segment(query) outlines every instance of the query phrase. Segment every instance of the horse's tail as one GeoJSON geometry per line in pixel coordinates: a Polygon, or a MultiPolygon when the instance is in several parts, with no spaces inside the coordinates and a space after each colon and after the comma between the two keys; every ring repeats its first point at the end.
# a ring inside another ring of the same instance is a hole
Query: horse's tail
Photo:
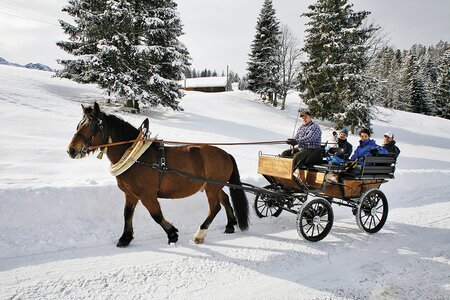
{"type": "MultiPolygon", "coordinates": [[[[247,230],[249,226],[249,207],[247,198],[245,193],[242,189],[236,188],[230,188],[230,192],[235,213],[236,217],[237,217],[238,225],[241,230],[247,230]]],[[[230,156],[233,163],[233,171],[229,180],[229,183],[236,185],[242,185],[237,165],[234,158],[231,154],[230,156]]]]}

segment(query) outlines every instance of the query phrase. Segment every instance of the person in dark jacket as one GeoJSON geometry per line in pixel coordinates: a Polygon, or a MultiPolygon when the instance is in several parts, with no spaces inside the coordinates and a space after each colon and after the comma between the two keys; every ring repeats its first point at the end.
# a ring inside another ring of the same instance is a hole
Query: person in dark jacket
{"type": "Polygon", "coordinates": [[[396,145],[396,141],[394,139],[394,134],[391,132],[386,132],[384,135],[384,139],[383,148],[385,148],[388,152],[389,154],[393,154],[396,159],[399,155],[401,151],[400,150],[396,145]]]}
{"type": "Polygon", "coordinates": [[[331,164],[339,165],[344,163],[349,160],[350,157],[353,150],[353,146],[347,141],[348,134],[348,130],[344,127],[339,133],[333,132],[334,140],[337,147],[328,149],[328,156],[326,157],[326,161],[331,164]]]}
{"type": "Polygon", "coordinates": [[[386,154],[389,152],[384,148],[376,144],[375,140],[371,139],[370,138],[370,132],[367,128],[362,128],[359,133],[360,138],[359,145],[355,150],[350,160],[355,161],[361,162],[365,155],[366,156],[374,156],[380,154],[386,154]]]}
{"type": "Polygon", "coordinates": [[[336,155],[339,157],[345,160],[348,160],[350,157],[353,150],[353,146],[347,141],[348,134],[348,130],[345,128],[339,132],[339,133],[337,141],[338,148],[340,148],[344,150],[344,154],[342,154],[336,155]]]}

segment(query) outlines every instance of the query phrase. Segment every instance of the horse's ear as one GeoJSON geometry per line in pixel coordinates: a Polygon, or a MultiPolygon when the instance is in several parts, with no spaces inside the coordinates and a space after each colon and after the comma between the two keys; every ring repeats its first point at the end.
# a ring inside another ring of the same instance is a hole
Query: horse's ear
{"type": "Polygon", "coordinates": [[[98,116],[100,112],[100,108],[97,102],[95,102],[94,105],[94,111],[93,111],[95,116],[98,116]]]}
{"type": "Polygon", "coordinates": [[[82,110],[85,115],[86,113],[86,108],[82,105],[84,104],[81,104],[82,110]]]}

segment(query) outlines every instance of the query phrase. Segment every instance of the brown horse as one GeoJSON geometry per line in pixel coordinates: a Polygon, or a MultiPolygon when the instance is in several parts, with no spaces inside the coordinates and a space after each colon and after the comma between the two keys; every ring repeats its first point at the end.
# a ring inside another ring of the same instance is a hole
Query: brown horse
{"type": "MultiPolygon", "coordinates": [[[[136,204],[140,200],[147,209],[152,217],[163,229],[167,233],[169,245],[178,241],[178,230],[163,217],[158,198],[183,198],[205,190],[208,199],[209,212],[207,217],[194,236],[195,243],[203,243],[208,228],[211,223],[221,208],[220,203],[224,206],[227,217],[225,233],[234,233],[234,225],[239,224],[240,230],[246,230],[248,226],[248,201],[242,189],[229,188],[237,220],[235,216],[227,194],[222,190],[225,184],[217,184],[217,182],[241,185],[238,169],[234,158],[223,150],[219,148],[207,145],[196,145],[190,146],[164,147],[166,166],[199,177],[215,181],[214,183],[196,180],[178,173],[164,173],[162,177],[159,170],[142,164],[135,163],[126,171],[116,177],[118,186],[125,194],[124,218],[125,222],[123,233],[118,242],[117,247],[127,247],[133,238],[133,231],[132,220],[136,204]]],[[[71,158],[81,158],[92,152],[91,147],[108,143],[133,140],[138,136],[139,130],[120,118],[100,111],[99,105],[95,103],[93,107],[86,107],[82,105],[84,116],[78,125],[77,130],[68,147],[67,151],[71,158]]],[[[107,154],[108,158],[112,164],[117,163],[131,144],[125,144],[108,147],[107,154]]],[[[158,150],[157,143],[153,143],[138,160],[150,164],[158,163],[158,150]]]]}

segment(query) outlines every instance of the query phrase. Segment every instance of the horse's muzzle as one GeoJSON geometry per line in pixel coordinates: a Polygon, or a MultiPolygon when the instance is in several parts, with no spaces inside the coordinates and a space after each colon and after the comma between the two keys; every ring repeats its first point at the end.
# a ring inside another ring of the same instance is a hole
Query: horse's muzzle
{"type": "Polygon", "coordinates": [[[79,159],[83,157],[84,156],[82,152],[84,151],[78,151],[74,148],[73,147],[69,147],[67,150],[67,152],[72,159],[79,159]]]}

